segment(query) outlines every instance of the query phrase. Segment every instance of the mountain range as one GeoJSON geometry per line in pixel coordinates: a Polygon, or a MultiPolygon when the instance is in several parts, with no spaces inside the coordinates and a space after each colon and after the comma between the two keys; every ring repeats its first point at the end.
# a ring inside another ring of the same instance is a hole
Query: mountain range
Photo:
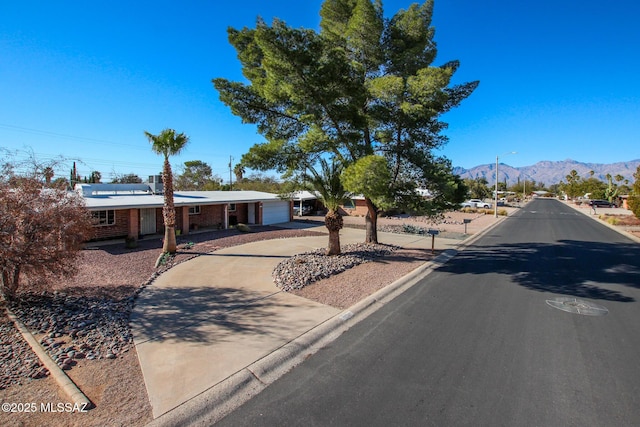
{"type": "MultiPolygon", "coordinates": [[[[562,181],[566,182],[566,176],[575,169],[580,177],[587,178],[591,177],[590,172],[594,172],[593,177],[605,181],[607,173],[612,176],[621,175],[632,184],[636,180],[633,176],[640,164],[640,159],[630,161],[607,164],[585,163],[569,159],[562,161],[541,161],[531,166],[515,167],[500,163],[498,169],[498,175],[501,182],[506,181],[508,185],[514,184],[519,181],[531,180],[548,185],[556,184],[562,181]]],[[[463,178],[474,179],[478,177],[484,177],[490,185],[495,184],[495,164],[486,164],[467,169],[459,167],[454,167],[453,172],[463,178]]]]}

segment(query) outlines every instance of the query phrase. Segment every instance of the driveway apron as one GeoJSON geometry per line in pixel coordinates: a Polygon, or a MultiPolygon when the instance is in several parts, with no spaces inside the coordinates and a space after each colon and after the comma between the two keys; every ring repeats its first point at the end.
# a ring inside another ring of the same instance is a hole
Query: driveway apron
{"type": "MultiPolygon", "coordinates": [[[[197,257],[172,268],[160,276],[140,294],[131,318],[132,331],[154,418],[158,417],[207,390],[341,312],[341,310],[281,291],[275,286],[271,274],[277,264],[290,256],[327,246],[327,235],[262,241],[223,249],[197,257]]],[[[385,233],[381,241],[407,247],[430,248],[431,238],[385,233]]],[[[364,230],[342,229],[341,245],[364,241],[364,230]]],[[[327,230],[321,227],[314,230],[327,230]]]]}

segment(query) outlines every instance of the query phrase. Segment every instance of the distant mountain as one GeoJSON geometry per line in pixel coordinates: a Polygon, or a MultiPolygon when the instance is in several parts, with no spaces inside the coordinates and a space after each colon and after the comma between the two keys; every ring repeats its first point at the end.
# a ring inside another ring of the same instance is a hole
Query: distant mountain
{"type": "MultiPolygon", "coordinates": [[[[584,163],[568,159],[564,161],[541,161],[531,166],[515,168],[500,162],[498,170],[499,179],[502,183],[506,178],[508,185],[526,180],[531,180],[548,185],[555,184],[566,180],[566,176],[573,170],[577,171],[579,176],[586,178],[590,177],[590,171],[594,171],[594,177],[606,182],[606,174],[614,176],[621,175],[631,183],[635,181],[633,175],[640,164],[640,159],[631,161],[608,164],[584,163]]],[[[489,184],[495,184],[495,163],[477,166],[470,169],[455,167],[453,172],[463,178],[485,177],[489,184]]]]}

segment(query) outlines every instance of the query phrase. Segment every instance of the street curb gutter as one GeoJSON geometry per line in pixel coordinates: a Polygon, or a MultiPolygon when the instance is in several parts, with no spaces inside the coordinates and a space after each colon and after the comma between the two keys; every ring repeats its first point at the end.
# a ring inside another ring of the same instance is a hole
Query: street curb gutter
{"type": "Polygon", "coordinates": [[[19,319],[8,307],[5,307],[6,314],[10,318],[25,340],[29,345],[48,371],[58,384],[75,404],[79,405],[84,409],[89,409],[95,407],[92,403],[68,376],[52,359],[22,322],[19,319]]]}
{"type": "Polygon", "coordinates": [[[269,385],[337,338],[350,328],[413,286],[424,277],[440,266],[445,264],[462,250],[499,224],[505,218],[500,218],[496,223],[462,241],[455,249],[449,249],[392,283],[292,340],[264,357],[209,388],[191,399],[150,422],[147,427],[202,426],[209,426],[215,423],[258,394],[269,385]]]}

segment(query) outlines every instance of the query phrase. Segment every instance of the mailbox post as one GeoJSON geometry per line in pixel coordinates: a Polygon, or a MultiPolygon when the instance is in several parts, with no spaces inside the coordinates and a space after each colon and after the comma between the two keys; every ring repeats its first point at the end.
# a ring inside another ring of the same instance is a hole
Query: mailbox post
{"type": "Polygon", "coordinates": [[[467,223],[468,225],[471,221],[471,219],[463,219],[464,227],[464,233],[466,236],[467,232],[467,223]]]}
{"type": "Polygon", "coordinates": [[[432,237],[432,246],[431,251],[433,255],[434,252],[435,240],[435,236],[439,234],[439,230],[434,229],[430,229],[426,232],[432,237]]]}

